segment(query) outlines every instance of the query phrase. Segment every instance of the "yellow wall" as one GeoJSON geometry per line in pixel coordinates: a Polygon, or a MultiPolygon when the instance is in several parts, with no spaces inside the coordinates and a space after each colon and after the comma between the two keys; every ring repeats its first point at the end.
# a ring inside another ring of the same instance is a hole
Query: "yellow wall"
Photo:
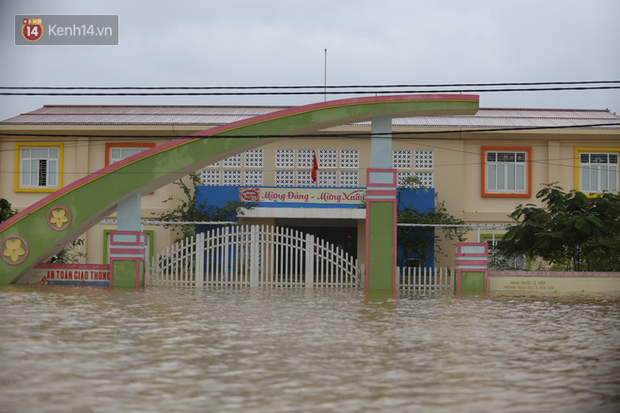
{"type": "Polygon", "coordinates": [[[538,293],[561,292],[615,292],[620,291],[620,276],[576,276],[571,276],[489,276],[489,291],[538,293]]]}
{"type": "MultiPolygon", "coordinates": [[[[620,131],[578,130],[563,129],[537,132],[530,131],[475,133],[413,135],[409,138],[398,135],[393,142],[393,149],[432,149],[434,153],[434,184],[436,192],[451,214],[470,223],[512,223],[508,216],[519,203],[537,203],[535,196],[542,184],[556,182],[567,191],[575,188],[575,147],[620,148],[620,131]],[[532,195],[528,198],[486,198],[481,196],[481,146],[501,146],[532,147],[532,195]]],[[[22,209],[43,198],[46,193],[14,192],[15,142],[64,142],[64,186],[69,184],[91,172],[101,169],[105,164],[105,142],[153,142],[159,145],[171,139],[167,135],[184,136],[211,127],[131,126],[21,126],[0,125],[2,133],[47,133],[49,137],[4,137],[0,142],[0,198],[7,198],[16,209],[22,209]],[[80,133],[87,135],[105,135],[111,138],[93,138],[79,137],[80,133]],[[54,137],[55,133],[78,135],[74,138],[54,137]],[[122,135],[138,135],[142,137],[116,137],[122,135]]],[[[264,146],[263,186],[275,186],[275,149],[359,149],[359,186],[366,186],[366,169],[370,167],[370,140],[366,138],[341,139],[332,137],[319,138],[298,138],[281,141],[264,146]]],[[[169,185],[142,197],[142,219],[152,219],[175,205],[171,203],[163,204],[162,200],[181,194],[177,186],[169,185]]],[[[84,235],[90,263],[100,263],[103,249],[103,230],[111,226],[95,226],[84,235]]],[[[155,254],[170,244],[176,238],[168,229],[151,226],[144,229],[153,229],[156,233],[154,248],[155,254]]],[[[452,266],[454,262],[454,248],[451,241],[442,241],[444,251],[448,254],[447,258],[438,257],[439,266],[452,266]]],[[[330,133],[339,132],[367,133],[370,127],[344,126],[325,130],[330,133]]],[[[363,261],[364,229],[362,220],[358,229],[359,260],[363,261]]],[[[394,132],[420,132],[414,127],[397,127],[394,132]]],[[[468,234],[468,240],[477,241],[477,232],[473,231],[468,234]]]]}

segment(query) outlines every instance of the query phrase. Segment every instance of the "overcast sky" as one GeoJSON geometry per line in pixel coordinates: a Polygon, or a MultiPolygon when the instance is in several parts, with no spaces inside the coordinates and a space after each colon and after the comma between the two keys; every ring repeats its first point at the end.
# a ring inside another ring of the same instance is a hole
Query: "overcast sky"
{"type": "MultiPolygon", "coordinates": [[[[457,0],[441,1],[419,0],[240,0],[196,1],[174,0],[76,0],[56,1],[0,0],[0,86],[187,86],[324,85],[325,48],[327,52],[327,83],[331,85],[364,84],[427,84],[553,81],[620,80],[620,0],[457,0]],[[119,16],[119,46],[14,46],[14,18],[15,14],[111,14],[119,16]]],[[[304,104],[323,100],[323,96],[214,97],[0,97],[0,120],[52,104],[304,104]]],[[[572,108],[607,109],[620,114],[620,89],[603,91],[480,93],[480,107],[572,108]]]]}

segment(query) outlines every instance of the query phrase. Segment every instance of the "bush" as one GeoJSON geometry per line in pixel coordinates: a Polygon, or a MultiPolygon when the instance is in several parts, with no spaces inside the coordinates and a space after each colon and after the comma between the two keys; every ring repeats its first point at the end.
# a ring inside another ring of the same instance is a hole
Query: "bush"
{"type": "Polygon", "coordinates": [[[514,256],[524,254],[531,260],[541,259],[549,263],[552,269],[580,271],[620,271],[620,196],[616,193],[605,193],[590,197],[579,191],[566,192],[560,187],[550,184],[537,193],[536,197],[546,203],[546,207],[539,207],[533,204],[518,205],[510,217],[518,222],[509,229],[497,247],[504,256],[514,256]]]}

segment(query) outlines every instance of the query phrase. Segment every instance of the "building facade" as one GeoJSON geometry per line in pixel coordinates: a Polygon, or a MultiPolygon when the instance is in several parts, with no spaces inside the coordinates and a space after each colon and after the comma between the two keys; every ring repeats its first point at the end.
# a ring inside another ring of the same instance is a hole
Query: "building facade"
{"type": "MultiPolygon", "coordinates": [[[[393,119],[392,164],[400,180],[413,175],[427,188],[432,188],[451,214],[469,223],[510,224],[509,215],[518,204],[537,203],[535,195],[543,184],[556,182],[566,190],[574,189],[590,193],[619,191],[620,117],[606,110],[492,109],[480,109],[477,114],[469,116],[427,116],[393,119]]],[[[259,191],[258,206],[240,216],[242,223],[273,224],[294,227],[329,238],[356,253],[363,263],[364,225],[363,193],[366,187],[366,171],[370,166],[370,123],[360,123],[325,129],[310,136],[296,136],[228,157],[197,172],[200,176],[199,199],[218,206],[229,199],[237,199],[248,190],[259,191]],[[313,161],[317,160],[316,181],[312,179],[313,161]]],[[[40,109],[0,122],[0,196],[20,210],[36,202],[44,196],[110,164],[134,154],[177,138],[239,120],[287,108],[272,106],[46,106],[40,109]]],[[[182,196],[177,186],[169,185],[142,196],[142,220],[152,220],[175,206],[175,200],[182,196]]],[[[88,263],[106,263],[109,232],[116,226],[102,222],[81,236],[88,263]]],[[[145,224],[143,229],[149,234],[151,250],[157,252],[171,244],[176,236],[165,227],[145,224]]],[[[453,265],[453,247],[446,242],[444,249],[449,257],[436,256],[438,265],[453,265]]],[[[480,234],[471,231],[469,240],[477,240],[480,234]]]]}

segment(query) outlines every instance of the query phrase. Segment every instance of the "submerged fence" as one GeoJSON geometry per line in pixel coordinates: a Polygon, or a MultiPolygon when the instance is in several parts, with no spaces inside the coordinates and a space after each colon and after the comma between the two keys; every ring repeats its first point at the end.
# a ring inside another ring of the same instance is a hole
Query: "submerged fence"
{"type": "MultiPolygon", "coordinates": [[[[293,229],[274,226],[239,225],[217,228],[180,241],[168,247],[150,261],[146,269],[146,285],[159,285],[203,287],[218,286],[292,286],[309,287],[320,286],[343,287],[359,287],[363,286],[364,266],[359,264],[357,259],[328,241],[293,229]]],[[[396,288],[401,291],[422,290],[447,290],[454,291],[455,269],[426,267],[396,267],[396,288]]]]}
{"type": "Polygon", "coordinates": [[[396,278],[397,289],[402,291],[439,290],[454,291],[455,285],[455,272],[454,268],[426,267],[397,267],[396,278]]]}

